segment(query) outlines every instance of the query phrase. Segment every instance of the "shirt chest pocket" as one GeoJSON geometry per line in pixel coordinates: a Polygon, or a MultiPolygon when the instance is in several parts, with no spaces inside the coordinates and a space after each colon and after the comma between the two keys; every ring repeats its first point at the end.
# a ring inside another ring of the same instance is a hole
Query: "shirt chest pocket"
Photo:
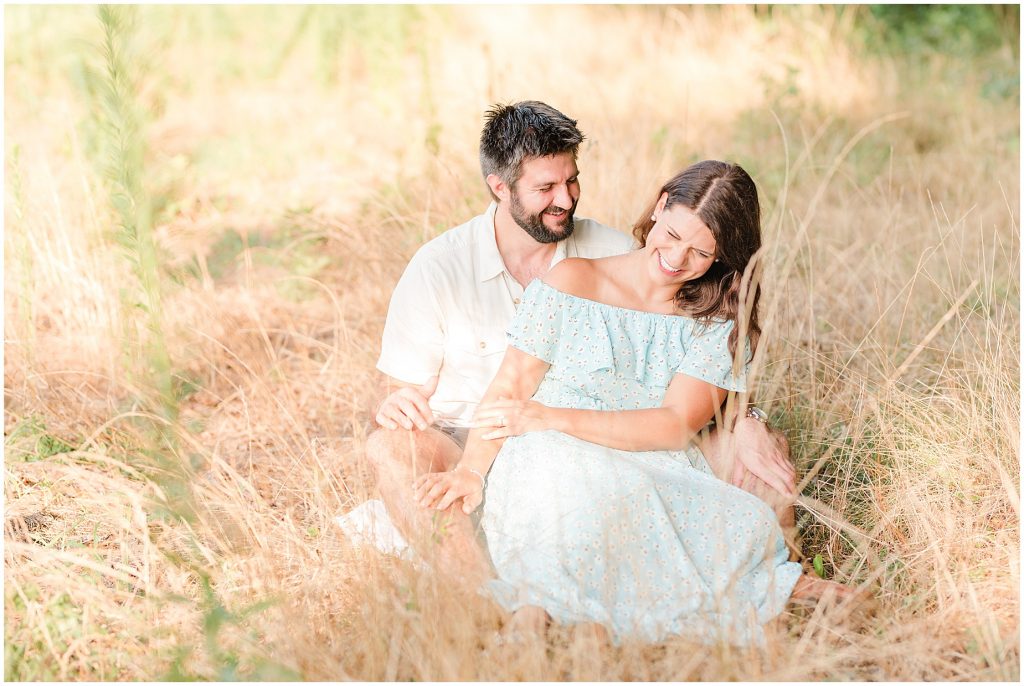
{"type": "Polygon", "coordinates": [[[504,330],[497,327],[485,327],[470,325],[453,327],[447,338],[444,366],[452,373],[460,377],[465,388],[473,397],[465,398],[466,401],[479,402],[500,367],[507,344],[504,330]]]}

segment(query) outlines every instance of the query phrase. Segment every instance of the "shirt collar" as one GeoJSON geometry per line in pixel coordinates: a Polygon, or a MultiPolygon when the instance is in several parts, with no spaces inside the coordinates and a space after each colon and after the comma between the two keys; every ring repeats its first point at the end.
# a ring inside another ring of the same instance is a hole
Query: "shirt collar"
{"type": "MultiPolygon", "coordinates": [[[[479,281],[484,282],[502,274],[507,269],[498,249],[496,240],[495,215],[497,208],[497,203],[492,201],[482,218],[479,239],[476,244],[477,248],[476,255],[479,281]]],[[[555,249],[550,265],[550,268],[567,257],[567,244],[572,237],[555,243],[555,249]]]]}
{"type": "Polygon", "coordinates": [[[567,257],[567,242],[572,239],[571,235],[570,237],[559,241],[555,245],[555,252],[549,265],[549,269],[567,257]]]}
{"type": "Polygon", "coordinates": [[[481,282],[489,280],[501,274],[506,268],[497,246],[495,231],[495,214],[497,207],[497,203],[492,201],[482,218],[479,237],[476,244],[477,273],[481,282]]]}

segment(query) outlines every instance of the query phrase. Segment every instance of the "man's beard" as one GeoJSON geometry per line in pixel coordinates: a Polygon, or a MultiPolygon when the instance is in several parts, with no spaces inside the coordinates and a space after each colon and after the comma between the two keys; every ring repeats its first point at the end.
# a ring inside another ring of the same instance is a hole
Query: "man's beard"
{"type": "Polygon", "coordinates": [[[514,221],[536,241],[544,244],[557,242],[569,237],[574,232],[574,222],[573,217],[576,205],[575,200],[571,208],[558,208],[550,205],[545,211],[549,209],[567,209],[566,214],[563,218],[563,229],[559,234],[546,227],[543,222],[543,212],[535,214],[528,214],[524,209],[514,188],[511,193],[509,211],[514,221]]]}

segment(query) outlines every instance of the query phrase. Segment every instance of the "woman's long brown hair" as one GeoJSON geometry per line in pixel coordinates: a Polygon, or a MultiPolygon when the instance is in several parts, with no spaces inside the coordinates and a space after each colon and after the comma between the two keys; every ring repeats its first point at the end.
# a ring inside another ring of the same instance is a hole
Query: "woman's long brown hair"
{"type": "Polygon", "coordinates": [[[761,331],[758,320],[758,302],[761,290],[754,277],[756,255],[761,247],[760,210],[756,187],[750,176],[738,165],[708,159],[690,166],[666,182],[633,227],[633,234],[642,247],[655,222],[651,218],[662,195],[667,194],[665,210],[677,205],[685,206],[700,218],[712,233],[716,242],[716,261],[702,277],[682,284],[675,296],[675,302],[680,311],[700,321],[707,322],[713,319],[724,319],[736,322],[728,340],[730,353],[735,357],[741,329],[745,329],[750,341],[751,355],[756,348],[761,331]],[[749,314],[741,318],[740,301],[749,314]]]}

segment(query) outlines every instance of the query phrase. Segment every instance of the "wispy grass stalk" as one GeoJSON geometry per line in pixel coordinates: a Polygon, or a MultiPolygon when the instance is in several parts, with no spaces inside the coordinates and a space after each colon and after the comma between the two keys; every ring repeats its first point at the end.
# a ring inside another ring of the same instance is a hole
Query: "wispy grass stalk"
{"type": "Polygon", "coordinates": [[[7,228],[13,237],[12,245],[15,257],[18,261],[18,288],[19,336],[23,341],[27,363],[31,365],[34,356],[35,322],[35,294],[36,282],[34,276],[33,254],[27,239],[27,229],[24,225],[25,213],[25,203],[20,146],[14,145],[11,153],[9,178],[13,202],[11,208],[16,226],[7,228]]]}
{"type": "Polygon", "coordinates": [[[117,226],[111,235],[131,269],[135,282],[121,289],[124,311],[134,314],[124,317],[125,336],[124,351],[130,377],[134,377],[141,411],[154,413],[156,419],[150,423],[148,456],[156,462],[164,490],[172,502],[171,511],[177,516],[194,519],[194,510],[189,487],[189,470],[179,454],[177,435],[178,404],[174,394],[173,367],[164,332],[162,294],[158,251],[154,236],[152,200],[146,184],[147,148],[145,134],[145,113],[139,102],[138,91],[141,78],[132,54],[137,9],[130,6],[101,5],[97,10],[102,33],[101,51],[102,73],[99,79],[99,108],[95,113],[102,136],[102,169],[110,190],[110,200],[117,218],[117,226]]]}

